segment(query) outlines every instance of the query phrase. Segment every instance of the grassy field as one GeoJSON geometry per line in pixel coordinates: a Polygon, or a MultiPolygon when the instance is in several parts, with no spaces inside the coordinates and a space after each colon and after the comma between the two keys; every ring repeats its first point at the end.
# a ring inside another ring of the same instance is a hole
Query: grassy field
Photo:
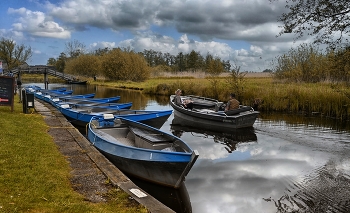
{"type": "Polygon", "coordinates": [[[212,79],[202,73],[181,73],[177,74],[167,74],[155,76],[144,82],[110,82],[100,79],[97,81],[90,81],[91,84],[96,84],[111,87],[119,88],[140,89],[145,93],[169,96],[177,89],[182,89],[184,95],[191,94],[213,98],[226,102],[230,93],[235,92],[241,104],[252,106],[257,103],[257,110],[264,112],[284,112],[298,114],[310,114],[346,120],[350,119],[350,90],[347,84],[325,82],[319,83],[287,83],[275,81],[269,73],[247,73],[241,83],[236,87],[230,83],[230,75],[224,74],[214,79],[212,79]]]}
{"type": "Polygon", "coordinates": [[[99,203],[93,203],[86,201],[82,195],[74,191],[70,182],[70,169],[69,164],[65,157],[59,152],[51,136],[47,133],[48,128],[42,116],[34,112],[30,114],[23,114],[22,104],[19,101],[18,95],[15,95],[15,102],[14,111],[11,113],[11,107],[5,106],[0,106],[0,130],[1,128],[0,141],[1,146],[0,153],[0,212],[55,212],[59,213],[64,212],[80,213],[93,212],[148,212],[144,207],[130,200],[128,195],[121,190],[114,188],[105,195],[108,201],[99,203]]]}
{"type": "Polygon", "coordinates": [[[275,81],[270,73],[247,73],[241,82],[236,85],[233,83],[229,73],[225,73],[215,78],[211,78],[203,72],[180,72],[176,73],[159,73],[155,74],[149,79],[143,82],[121,81],[107,81],[99,76],[95,82],[92,78],[86,78],[80,77],[81,80],[88,80],[90,84],[94,84],[99,85],[116,88],[136,89],[152,95],[161,95],[168,96],[174,93],[177,88],[182,89],[184,95],[189,94],[204,96],[217,99],[220,101],[227,102],[230,93],[235,92],[238,99],[243,105],[256,106],[257,110],[264,112],[284,112],[296,114],[316,114],[322,116],[336,118],[342,120],[349,120],[350,116],[350,87],[346,84],[326,82],[316,83],[287,83],[275,81]]]}

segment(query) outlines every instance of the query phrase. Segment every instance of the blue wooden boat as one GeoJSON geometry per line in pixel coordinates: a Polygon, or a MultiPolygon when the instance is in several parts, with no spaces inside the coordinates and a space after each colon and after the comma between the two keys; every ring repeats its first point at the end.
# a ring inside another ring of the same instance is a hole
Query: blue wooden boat
{"type": "Polygon", "coordinates": [[[54,93],[47,91],[36,91],[39,92],[43,95],[48,95],[52,98],[70,99],[88,99],[93,98],[95,97],[95,93],[86,94],[74,95],[70,94],[66,94],[63,92],[59,93],[59,92],[54,93]]]}
{"type": "Polygon", "coordinates": [[[40,91],[36,91],[35,93],[34,91],[34,96],[39,99],[46,102],[50,102],[49,101],[52,97],[51,95],[43,93],[40,91]]]}
{"type": "Polygon", "coordinates": [[[95,97],[95,93],[91,93],[89,94],[73,95],[64,96],[60,96],[50,95],[55,98],[57,98],[55,97],[62,99],[90,99],[95,97]]]}
{"type": "MultiPolygon", "coordinates": [[[[48,90],[47,93],[55,94],[60,95],[69,95],[73,94],[73,90],[67,90],[63,91],[57,90],[48,90]]],[[[42,89],[41,92],[44,92],[42,89]]]]}
{"type": "Polygon", "coordinates": [[[67,91],[66,88],[60,88],[51,90],[47,90],[40,88],[42,87],[37,86],[33,85],[35,86],[27,86],[26,88],[27,92],[37,93],[39,99],[44,100],[44,97],[39,97],[42,96],[46,96],[52,98],[57,98],[76,99],[81,99],[94,98],[95,94],[95,93],[86,94],[78,95],[72,95],[73,91],[71,90],[67,91]]]}
{"type": "Polygon", "coordinates": [[[85,127],[94,116],[106,114],[112,114],[116,116],[140,122],[159,128],[161,127],[172,113],[172,110],[138,110],[122,109],[122,105],[119,109],[108,108],[94,107],[72,107],[68,105],[61,105],[58,109],[73,125],[85,127]]]}
{"type": "MultiPolygon", "coordinates": [[[[64,88],[58,88],[53,90],[53,91],[57,91],[62,92],[66,91],[67,89],[63,87],[64,88]]],[[[39,88],[41,90],[42,90],[41,87],[36,87],[39,88]]],[[[51,91],[51,90],[50,89],[50,91],[51,91]]]]}
{"type": "MultiPolygon", "coordinates": [[[[67,89],[65,88],[61,88],[53,89],[49,90],[43,89],[41,87],[34,85],[29,85],[25,87],[27,90],[31,90],[28,92],[39,92],[39,91],[45,94],[51,93],[55,93],[59,94],[62,93],[67,92],[67,89]]],[[[68,92],[68,93],[72,93],[72,90],[71,90],[69,91],[68,92]]]]}
{"type": "Polygon", "coordinates": [[[105,98],[88,98],[80,97],[76,98],[75,96],[72,96],[68,97],[51,97],[51,100],[49,100],[52,105],[59,104],[90,104],[95,105],[101,103],[116,103],[120,100],[120,96],[117,96],[105,98]]]}
{"type": "Polygon", "coordinates": [[[59,103],[52,105],[55,106],[57,108],[64,106],[67,108],[71,108],[75,110],[79,110],[82,111],[86,110],[90,111],[94,109],[91,108],[98,108],[101,110],[106,110],[110,109],[111,110],[130,109],[132,106],[132,102],[124,103],[107,103],[91,102],[87,102],[87,104],[84,100],[83,102],[75,103],[67,103],[69,102],[63,103],[59,103]],[[68,105],[69,107],[66,106],[68,105]]]}
{"type": "Polygon", "coordinates": [[[56,98],[56,101],[58,97],[64,98],[68,98],[68,97],[73,99],[82,101],[86,99],[87,100],[88,100],[92,99],[95,95],[95,93],[80,95],[68,95],[70,96],[64,95],[58,95],[58,93],[54,94],[52,93],[48,93],[44,92],[44,93],[40,91],[36,91],[35,93],[34,91],[34,96],[39,99],[47,102],[51,103],[51,100],[55,98],[56,98]]]}
{"type": "Polygon", "coordinates": [[[190,148],[184,141],[177,137],[150,126],[127,119],[115,117],[111,114],[105,114],[100,116],[96,116],[92,118],[88,125],[87,136],[88,140],[103,154],[124,173],[158,184],[175,188],[179,188],[187,175],[193,166],[199,155],[197,151],[190,148]]]}

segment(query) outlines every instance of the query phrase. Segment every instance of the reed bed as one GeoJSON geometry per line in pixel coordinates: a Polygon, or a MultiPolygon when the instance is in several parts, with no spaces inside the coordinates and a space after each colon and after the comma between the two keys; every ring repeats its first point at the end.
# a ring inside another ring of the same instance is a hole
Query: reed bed
{"type": "MultiPolygon", "coordinates": [[[[241,85],[242,90],[237,97],[242,104],[253,106],[257,105],[256,109],[263,112],[284,112],[297,114],[314,115],[318,115],[345,120],[349,119],[350,113],[349,109],[350,103],[350,89],[345,85],[336,85],[329,83],[277,83],[270,77],[268,78],[246,78],[244,83],[241,85]]],[[[165,95],[167,96],[173,94],[176,89],[181,88],[184,94],[191,94],[215,98],[221,101],[226,102],[230,93],[235,91],[230,90],[225,78],[217,78],[217,87],[214,88],[209,79],[203,78],[184,78],[182,77],[178,79],[174,78],[167,79],[165,78],[158,79],[154,78],[138,85],[144,88],[143,92],[150,94],[165,95]]],[[[117,84],[114,81],[113,85],[117,84]]]]}
{"type": "Polygon", "coordinates": [[[230,78],[228,74],[211,78],[206,75],[192,74],[188,72],[185,76],[182,72],[181,75],[162,75],[151,78],[143,82],[121,81],[107,81],[103,79],[99,79],[95,81],[88,79],[90,84],[95,84],[110,87],[132,89],[139,89],[148,94],[169,96],[174,93],[176,89],[181,89],[184,95],[190,94],[218,99],[220,101],[226,102],[230,93],[235,92],[241,104],[253,106],[258,110],[264,112],[285,112],[297,114],[318,115],[335,118],[343,120],[348,120],[350,115],[350,89],[348,85],[344,84],[334,84],[329,82],[313,83],[291,83],[275,82],[270,74],[254,73],[248,73],[239,86],[239,91],[233,91],[231,86],[226,79],[230,78]]]}

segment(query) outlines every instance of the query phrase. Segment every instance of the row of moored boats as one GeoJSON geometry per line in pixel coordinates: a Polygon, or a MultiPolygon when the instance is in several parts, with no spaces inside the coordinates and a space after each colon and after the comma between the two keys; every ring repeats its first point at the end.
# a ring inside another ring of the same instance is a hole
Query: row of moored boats
{"type": "Polygon", "coordinates": [[[94,98],[95,94],[73,95],[73,91],[69,91],[64,88],[53,90],[46,90],[33,86],[26,87],[27,92],[33,92],[36,98],[51,104],[56,108],[70,121],[75,125],[86,127],[88,140],[104,155],[123,172],[151,182],[175,188],[179,188],[187,175],[193,166],[199,155],[197,151],[192,149],[181,139],[171,134],[164,132],[159,129],[165,122],[172,113],[172,110],[160,110],[156,111],[142,110],[131,110],[132,103],[118,103],[120,96],[105,98],[94,98]]]}
{"type": "MultiPolygon", "coordinates": [[[[46,90],[34,86],[26,88],[29,92],[33,92],[36,98],[51,104],[59,110],[70,122],[76,126],[86,127],[88,140],[102,153],[123,172],[155,183],[178,189],[193,166],[199,155],[197,151],[192,149],[181,139],[159,129],[173,112],[173,110],[131,110],[132,103],[119,103],[120,96],[105,98],[94,98],[95,94],[73,95],[73,91],[64,89],[46,90]]],[[[174,110],[174,115],[173,124],[186,125],[221,132],[230,132],[239,128],[252,127],[259,113],[249,106],[241,105],[237,110],[223,111],[222,103],[214,99],[190,95],[181,97],[182,101],[190,101],[194,105],[191,110],[178,105],[173,102],[175,96],[171,94],[169,101],[174,110]]]]}

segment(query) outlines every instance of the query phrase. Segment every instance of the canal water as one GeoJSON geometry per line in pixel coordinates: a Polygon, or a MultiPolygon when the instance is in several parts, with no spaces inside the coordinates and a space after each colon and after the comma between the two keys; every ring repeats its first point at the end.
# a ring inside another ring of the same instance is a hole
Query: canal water
{"type": "MultiPolygon", "coordinates": [[[[174,190],[132,179],[140,187],[173,209],[178,212],[213,213],[242,213],[311,212],[319,213],[324,212],[350,212],[350,129],[348,123],[342,123],[336,120],[318,117],[309,117],[278,114],[261,114],[252,128],[220,133],[207,131],[197,128],[182,126],[174,123],[180,123],[171,115],[160,130],[174,134],[187,142],[191,148],[198,150],[200,156],[180,189],[174,190]]],[[[96,93],[96,97],[108,97],[120,95],[122,99],[118,102],[133,102],[132,109],[153,110],[157,109],[164,110],[173,108],[168,104],[169,98],[161,96],[147,96],[138,91],[114,89],[99,86],[65,85],[50,85],[51,88],[64,86],[73,90],[75,94],[96,93]]]]}

